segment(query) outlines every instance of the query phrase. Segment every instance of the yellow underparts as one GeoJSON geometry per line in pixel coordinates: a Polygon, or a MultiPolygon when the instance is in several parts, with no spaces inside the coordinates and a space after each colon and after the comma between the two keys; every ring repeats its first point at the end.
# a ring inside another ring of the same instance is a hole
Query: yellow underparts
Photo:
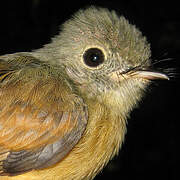
{"type": "Polygon", "coordinates": [[[126,129],[125,124],[125,119],[119,117],[117,112],[113,112],[113,109],[110,109],[105,106],[94,101],[90,101],[92,102],[88,102],[89,116],[88,124],[83,136],[79,142],[65,158],[60,162],[53,167],[37,171],[32,171],[18,176],[10,177],[0,177],[0,180],[83,180],[88,180],[93,178],[115,154],[117,154],[123,140],[126,129]]]}

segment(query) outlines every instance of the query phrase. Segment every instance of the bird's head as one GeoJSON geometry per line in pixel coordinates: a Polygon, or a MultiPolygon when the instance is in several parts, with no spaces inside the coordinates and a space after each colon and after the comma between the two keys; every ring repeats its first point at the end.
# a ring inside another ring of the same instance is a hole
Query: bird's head
{"type": "Polygon", "coordinates": [[[139,100],[143,93],[142,93],[151,80],[159,78],[168,79],[166,75],[159,72],[151,71],[150,68],[151,64],[150,59],[151,54],[150,47],[146,39],[142,34],[135,26],[130,24],[123,16],[118,17],[114,11],[110,11],[106,9],[91,7],[87,9],[79,11],[69,20],[63,24],[61,33],[54,38],[51,44],[47,45],[47,49],[53,49],[54,59],[61,64],[63,64],[68,75],[77,85],[82,93],[89,97],[97,96],[109,100],[111,105],[118,103],[122,103],[122,106],[129,104],[135,104],[139,100]]]}

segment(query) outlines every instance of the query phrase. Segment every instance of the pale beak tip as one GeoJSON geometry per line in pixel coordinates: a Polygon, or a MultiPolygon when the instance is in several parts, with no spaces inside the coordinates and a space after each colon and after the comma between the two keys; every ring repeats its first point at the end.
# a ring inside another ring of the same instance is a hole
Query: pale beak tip
{"type": "Polygon", "coordinates": [[[135,74],[136,77],[147,79],[151,80],[158,79],[170,80],[170,78],[165,74],[159,72],[147,71],[137,71],[135,74]]]}

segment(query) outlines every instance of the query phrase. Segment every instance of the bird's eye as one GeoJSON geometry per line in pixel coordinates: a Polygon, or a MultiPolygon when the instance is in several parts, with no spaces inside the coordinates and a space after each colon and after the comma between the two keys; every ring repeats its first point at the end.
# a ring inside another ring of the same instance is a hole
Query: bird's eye
{"type": "Polygon", "coordinates": [[[83,59],[86,65],[90,67],[96,67],[103,63],[104,61],[104,55],[102,51],[100,49],[96,48],[89,48],[91,49],[87,49],[85,52],[83,56],[83,59]]]}

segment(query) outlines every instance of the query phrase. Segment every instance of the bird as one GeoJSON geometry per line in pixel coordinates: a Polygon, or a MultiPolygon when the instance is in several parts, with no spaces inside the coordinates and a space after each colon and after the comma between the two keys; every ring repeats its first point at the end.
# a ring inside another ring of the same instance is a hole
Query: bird
{"type": "Polygon", "coordinates": [[[0,56],[0,179],[5,180],[84,180],[92,180],[119,151],[123,143],[127,129],[126,124],[131,112],[138,104],[144,96],[150,84],[157,79],[169,80],[168,74],[153,69],[151,58],[151,48],[146,38],[136,26],[131,24],[124,16],[119,16],[115,11],[95,6],[91,6],[80,10],[60,26],[59,34],[52,38],[51,42],[38,49],[27,52],[19,52],[0,56]]]}

